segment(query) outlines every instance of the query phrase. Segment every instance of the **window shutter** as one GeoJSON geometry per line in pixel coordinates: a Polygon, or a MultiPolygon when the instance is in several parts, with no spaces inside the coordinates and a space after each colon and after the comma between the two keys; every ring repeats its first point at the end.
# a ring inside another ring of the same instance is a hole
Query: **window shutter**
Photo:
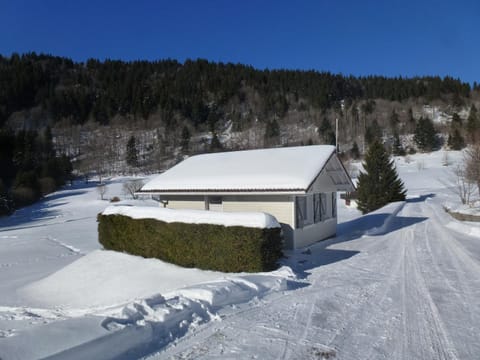
{"type": "Polygon", "coordinates": [[[321,217],[322,221],[326,219],[327,219],[326,204],[326,195],[327,194],[324,193],[320,194],[321,198],[321,217]]]}
{"type": "Polygon", "coordinates": [[[321,221],[322,220],[321,215],[321,205],[320,194],[314,194],[314,199],[313,197],[314,203],[314,222],[317,223],[321,221]]]}
{"type": "Polygon", "coordinates": [[[296,209],[296,228],[303,228],[304,222],[305,198],[303,197],[296,197],[295,205],[296,209]]]}
{"type": "Polygon", "coordinates": [[[336,217],[337,215],[336,211],[337,211],[336,197],[336,193],[334,191],[332,194],[332,217],[336,217]]]}

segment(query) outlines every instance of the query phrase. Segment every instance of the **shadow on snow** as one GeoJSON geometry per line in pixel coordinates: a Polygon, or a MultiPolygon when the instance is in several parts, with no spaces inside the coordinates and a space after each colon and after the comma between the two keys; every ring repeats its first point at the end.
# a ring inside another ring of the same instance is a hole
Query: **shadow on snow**
{"type": "Polygon", "coordinates": [[[60,212],[54,208],[67,204],[67,202],[62,202],[52,203],[52,202],[60,199],[72,197],[85,194],[87,192],[87,188],[95,187],[97,185],[92,183],[87,184],[81,183],[75,183],[72,186],[64,187],[60,190],[52,194],[48,195],[31,205],[18,209],[11,216],[0,217],[0,232],[48,225],[49,224],[33,224],[37,222],[56,218],[60,216],[60,212]]]}
{"type": "MultiPolygon", "coordinates": [[[[360,239],[364,235],[372,237],[381,236],[404,229],[428,219],[427,217],[409,217],[394,215],[390,213],[372,213],[360,217],[337,225],[337,236],[314,244],[309,247],[310,248],[286,252],[287,258],[282,263],[291,267],[298,277],[304,279],[310,274],[308,270],[348,259],[360,253],[360,251],[354,250],[331,249],[330,246],[341,243],[360,239]]],[[[407,202],[417,202],[424,201],[434,195],[431,194],[407,200],[407,202]]]]}

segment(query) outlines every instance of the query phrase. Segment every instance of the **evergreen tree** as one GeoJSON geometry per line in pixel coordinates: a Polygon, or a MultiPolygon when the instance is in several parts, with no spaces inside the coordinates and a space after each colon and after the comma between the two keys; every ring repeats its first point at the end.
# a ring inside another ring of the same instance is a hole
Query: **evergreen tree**
{"type": "Polygon", "coordinates": [[[476,106],[472,105],[470,111],[467,121],[466,127],[469,135],[469,138],[472,143],[476,141],[476,135],[477,132],[480,128],[476,106]]]}
{"type": "Polygon", "coordinates": [[[279,136],[280,134],[280,130],[279,125],[276,119],[272,119],[274,120],[267,122],[266,130],[265,135],[266,138],[274,138],[279,136]]]}
{"type": "Polygon", "coordinates": [[[398,156],[402,156],[406,154],[405,150],[402,145],[400,140],[399,135],[396,131],[394,134],[394,140],[392,148],[392,151],[393,155],[398,156]]]}
{"type": "Polygon", "coordinates": [[[210,144],[210,152],[218,152],[224,150],[223,146],[220,141],[216,133],[214,133],[210,144]]]}
{"type": "Polygon", "coordinates": [[[321,139],[323,144],[331,145],[335,145],[336,141],[335,134],[330,123],[326,117],[324,117],[320,126],[318,129],[318,133],[321,139]]]}
{"type": "Polygon", "coordinates": [[[407,120],[407,132],[409,133],[413,133],[414,131],[416,122],[414,117],[412,108],[410,108],[408,109],[407,120]]]}
{"type": "Polygon", "coordinates": [[[12,209],[12,204],[2,180],[0,178],[0,216],[9,215],[12,209]]]}
{"type": "Polygon", "coordinates": [[[451,126],[461,126],[462,124],[462,120],[458,114],[458,113],[454,112],[452,116],[451,126]]]}
{"type": "Polygon", "coordinates": [[[371,144],[365,157],[365,161],[363,165],[366,172],[361,172],[359,178],[357,189],[358,199],[358,207],[364,214],[375,210],[391,202],[405,200],[406,192],[404,185],[399,178],[393,162],[389,158],[387,152],[384,147],[378,140],[371,144]]]}
{"type": "Polygon", "coordinates": [[[126,164],[132,167],[137,167],[138,165],[138,151],[136,145],[136,140],[134,136],[132,135],[129,139],[126,146],[126,164]]]}
{"type": "Polygon", "coordinates": [[[367,127],[365,135],[365,139],[366,143],[370,145],[371,144],[376,141],[380,141],[382,137],[382,129],[378,123],[376,119],[374,119],[371,125],[367,127]]]}
{"type": "Polygon", "coordinates": [[[417,123],[415,130],[414,136],[414,140],[416,144],[421,151],[432,151],[437,145],[436,132],[432,121],[428,118],[421,117],[417,123]]]}
{"type": "Polygon", "coordinates": [[[264,140],[266,145],[274,145],[274,144],[278,139],[280,135],[280,130],[279,125],[276,119],[275,118],[271,121],[267,122],[265,130],[264,140]]]}
{"type": "Polygon", "coordinates": [[[390,128],[394,131],[397,131],[398,126],[399,122],[399,117],[395,110],[396,109],[393,109],[389,119],[390,124],[390,128]]]}
{"type": "Polygon", "coordinates": [[[449,134],[447,145],[453,150],[460,150],[464,148],[465,146],[465,141],[459,130],[455,128],[452,133],[449,134]]]}
{"type": "Polygon", "coordinates": [[[350,151],[350,156],[354,159],[356,160],[360,158],[360,153],[358,145],[356,142],[355,140],[350,151]]]}
{"type": "Polygon", "coordinates": [[[47,126],[44,132],[42,142],[42,157],[46,160],[55,157],[55,151],[53,143],[53,138],[50,126],[47,126]]]}
{"type": "Polygon", "coordinates": [[[190,142],[191,136],[190,132],[187,126],[184,126],[182,130],[181,137],[181,142],[183,151],[188,151],[190,142]]]}

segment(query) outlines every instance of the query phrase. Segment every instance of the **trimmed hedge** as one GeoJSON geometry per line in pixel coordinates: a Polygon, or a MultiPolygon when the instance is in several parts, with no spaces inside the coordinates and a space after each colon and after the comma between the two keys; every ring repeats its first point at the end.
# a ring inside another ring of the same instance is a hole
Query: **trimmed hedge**
{"type": "Polygon", "coordinates": [[[185,267],[190,267],[227,272],[250,272],[269,271],[277,268],[277,262],[282,255],[282,243],[280,234],[281,228],[263,229],[237,226],[227,227],[219,225],[178,223],[169,223],[152,219],[134,219],[121,215],[106,215],[98,214],[98,221],[99,240],[105,249],[124,252],[148,258],[156,258],[185,267]]]}

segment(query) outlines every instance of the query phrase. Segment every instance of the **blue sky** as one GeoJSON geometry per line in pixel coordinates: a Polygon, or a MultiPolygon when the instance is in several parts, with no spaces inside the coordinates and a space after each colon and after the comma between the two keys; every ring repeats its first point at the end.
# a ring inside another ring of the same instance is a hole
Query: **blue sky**
{"type": "Polygon", "coordinates": [[[418,0],[348,1],[324,0],[235,0],[180,0],[176,1],[114,0],[79,1],[59,0],[0,0],[0,54],[6,55],[34,51],[69,57],[81,62],[89,58],[128,60],[173,58],[180,60],[202,58],[217,61],[249,64],[257,68],[311,69],[357,75],[379,74],[389,76],[450,75],[469,82],[480,81],[480,1],[469,0],[445,1],[418,0]]]}

